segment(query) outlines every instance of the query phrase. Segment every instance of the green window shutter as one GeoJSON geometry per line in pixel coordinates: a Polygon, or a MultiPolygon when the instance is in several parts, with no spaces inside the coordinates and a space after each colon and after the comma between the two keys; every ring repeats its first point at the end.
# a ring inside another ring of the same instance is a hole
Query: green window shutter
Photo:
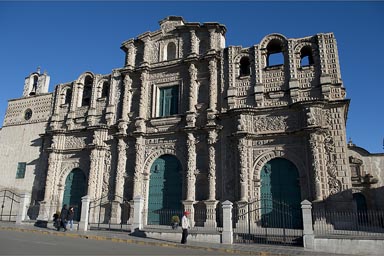
{"type": "Polygon", "coordinates": [[[19,162],[18,165],[16,176],[17,179],[21,179],[25,177],[26,163],[27,162],[19,162]]]}
{"type": "Polygon", "coordinates": [[[178,113],[178,86],[172,86],[174,87],[161,88],[160,90],[159,105],[159,115],[160,117],[172,115],[178,113]]]}

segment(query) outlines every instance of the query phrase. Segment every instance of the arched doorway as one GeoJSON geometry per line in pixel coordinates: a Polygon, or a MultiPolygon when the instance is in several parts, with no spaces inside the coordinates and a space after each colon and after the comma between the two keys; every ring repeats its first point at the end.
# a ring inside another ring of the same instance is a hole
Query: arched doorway
{"type": "Polygon", "coordinates": [[[155,160],[151,167],[150,174],[148,205],[148,224],[169,225],[172,215],[182,209],[181,199],[182,201],[182,189],[181,166],[177,158],[171,155],[163,155],[155,160]]]}
{"type": "Polygon", "coordinates": [[[367,211],[367,205],[365,197],[362,193],[354,193],[353,195],[353,199],[355,202],[357,207],[357,211],[359,212],[363,212],[367,211]]]}
{"type": "Polygon", "coordinates": [[[262,169],[260,175],[261,181],[260,196],[261,218],[263,226],[274,227],[299,228],[302,226],[301,215],[301,195],[298,170],[294,164],[288,160],[281,158],[275,158],[266,163],[262,169]]]}
{"type": "Polygon", "coordinates": [[[87,187],[86,178],[82,170],[77,168],[71,171],[68,175],[65,182],[65,186],[63,200],[63,205],[66,204],[66,205],[74,207],[75,215],[74,220],[78,221],[80,220],[81,206],[81,198],[86,195],[87,191],[87,187]]]}

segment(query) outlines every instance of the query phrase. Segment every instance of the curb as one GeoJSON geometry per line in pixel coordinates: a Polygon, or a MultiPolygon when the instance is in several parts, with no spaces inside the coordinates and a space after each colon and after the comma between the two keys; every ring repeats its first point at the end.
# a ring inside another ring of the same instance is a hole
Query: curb
{"type": "Polygon", "coordinates": [[[171,242],[164,242],[142,241],[132,239],[126,238],[128,239],[102,236],[98,235],[91,235],[71,233],[39,230],[21,228],[9,227],[0,227],[0,230],[6,230],[22,232],[38,233],[47,235],[64,236],[68,237],[77,238],[97,240],[102,240],[120,243],[125,243],[141,245],[147,245],[165,247],[182,248],[197,249],[205,251],[215,251],[219,252],[236,254],[247,255],[257,255],[264,256],[283,255],[281,254],[275,254],[268,252],[258,252],[248,251],[226,248],[212,248],[194,245],[183,245],[171,242]]]}

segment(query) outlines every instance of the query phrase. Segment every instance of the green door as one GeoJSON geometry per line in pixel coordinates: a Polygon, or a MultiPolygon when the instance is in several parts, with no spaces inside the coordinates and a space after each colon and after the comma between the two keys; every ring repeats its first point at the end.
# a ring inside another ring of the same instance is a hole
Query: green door
{"type": "Polygon", "coordinates": [[[159,225],[168,225],[174,212],[182,209],[181,198],[182,200],[182,187],[181,170],[179,162],[176,157],[169,155],[163,155],[154,161],[153,165],[151,166],[149,187],[148,210],[148,224],[159,225]]]}
{"type": "Polygon", "coordinates": [[[86,195],[87,187],[86,178],[84,174],[81,169],[76,168],[69,173],[66,179],[65,186],[63,201],[63,205],[66,204],[69,208],[70,206],[74,207],[74,211],[75,215],[74,220],[80,221],[81,205],[81,198],[86,195]]]}
{"type": "Polygon", "coordinates": [[[262,223],[264,226],[275,227],[301,227],[302,224],[300,207],[301,197],[298,172],[296,166],[291,162],[282,158],[271,159],[262,169],[261,174],[261,194],[260,198],[261,202],[260,208],[261,206],[262,223]]]}

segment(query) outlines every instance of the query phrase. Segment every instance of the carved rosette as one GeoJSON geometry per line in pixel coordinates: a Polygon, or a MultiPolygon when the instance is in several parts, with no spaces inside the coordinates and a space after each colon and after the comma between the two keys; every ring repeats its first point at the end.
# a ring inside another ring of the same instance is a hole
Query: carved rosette
{"type": "Polygon", "coordinates": [[[209,194],[208,199],[211,200],[215,200],[216,194],[216,171],[215,173],[216,168],[215,157],[216,157],[215,152],[215,144],[217,141],[217,132],[214,130],[208,132],[208,147],[209,153],[208,172],[209,190],[209,194]]]}
{"type": "Polygon", "coordinates": [[[210,103],[210,108],[212,111],[216,111],[216,107],[217,89],[216,91],[217,85],[217,63],[216,59],[211,59],[209,62],[210,83],[209,97],[210,103]]]}
{"type": "Polygon", "coordinates": [[[247,149],[246,138],[240,138],[238,144],[239,159],[240,163],[239,162],[240,170],[240,175],[239,173],[240,179],[240,201],[246,201],[248,192],[247,189],[247,185],[248,181],[247,176],[247,149]]]}
{"type": "Polygon", "coordinates": [[[126,166],[126,161],[127,157],[126,156],[126,144],[123,138],[119,138],[118,141],[118,160],[116,173],[115,182],[115,201],[119,201],[123,198],[124,188],[124,177],[126,166]]]}
{"type": "Polygon", "coordinates": [[[196,149],[195,145],[196,143],[194,135],[192,133],[188,133],[187,143],[188,159],[187,164],[188,168],[187,173],[187,200],[194,200],[195,198],[195,185],[196,179],[195,175],[196,167],[196,149]]]}

